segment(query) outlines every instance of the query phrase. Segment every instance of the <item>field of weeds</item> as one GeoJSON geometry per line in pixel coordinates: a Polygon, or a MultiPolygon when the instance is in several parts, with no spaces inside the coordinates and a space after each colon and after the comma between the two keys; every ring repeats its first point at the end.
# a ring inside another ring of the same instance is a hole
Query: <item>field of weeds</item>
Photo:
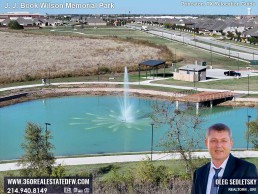
{"type": "Polygon", "coordinates": [[[3,84],[12,82],[27,81],[48,77],[50,71],[50,78],[59,77],[66,77],[92,75],[97,73],[98,66],[106,71],[115,72],[121,72],[124,66],[128,66],[129,69],[136,69],[139,62],[149,59],[167,59],[170,54],[168,49],[149,44],[143,41],[124,41],[114,38],[99,38],[101,39],[70,36],[60,36],[42,35],[8,32],[0,32],[0,54],[1,58],[0,69],[0,84],[3,84]]]}

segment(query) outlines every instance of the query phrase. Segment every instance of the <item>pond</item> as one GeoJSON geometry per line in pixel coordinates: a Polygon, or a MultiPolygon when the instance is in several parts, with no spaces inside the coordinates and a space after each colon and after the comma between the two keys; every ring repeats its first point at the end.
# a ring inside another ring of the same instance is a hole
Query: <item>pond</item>
{"type": "MultiPolygon", "coordinates": [[[[115,96],[71,96],[67,97],[41,99],[20,103],[13,105],[0,108],[0,160],[17,159],[22,155],[23,151],[20,146],[23,141],[23,137],[27,122],[31,122],[39,124],[45,131],[45,122],[50,123],[47,130],[51,130],[53,137],[51,141],[55,147],[54,152],[56,156],[68,156],[86,154],[118,153],[123,152],[138,152],[150,150],[151,136],[151,120],[148,115],[152,112],[153,100],[133,97],[129,97],[132,107],[132,112],[134,119],[129,122],[121,120],[120,99],[115,96]]],[[[225,123],[233,130],[234,148],[246,148],[247,144],[245,138],[247,115],[251,115],[251,121],[257,117],[257,109],[253,108],[214,107],[213,107],[214,108],[206,110],[205,123],[203,126],[203,130],[212,124],[219,122],[225,123]]],[[[157,145],[164,133],[166,129],[154,127],[154,145],[157,145]]],[[[154,150],[159,150],[160,148],[154,146],[154,150]]]]}

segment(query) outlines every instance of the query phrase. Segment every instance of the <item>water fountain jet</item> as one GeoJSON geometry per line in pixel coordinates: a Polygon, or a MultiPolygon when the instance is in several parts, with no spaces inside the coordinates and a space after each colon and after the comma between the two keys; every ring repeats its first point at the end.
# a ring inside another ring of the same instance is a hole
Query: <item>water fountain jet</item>
{"type": "Polygon", "coordinates": [[[121,121],[127,123],[133,122],[134,120],[133,113],[133,109],[128,97],[129,85],[128,72],[127,67],[125,67],[124,72],[124,91],[122,103],[120,106],[121,112],[121,121]]]}

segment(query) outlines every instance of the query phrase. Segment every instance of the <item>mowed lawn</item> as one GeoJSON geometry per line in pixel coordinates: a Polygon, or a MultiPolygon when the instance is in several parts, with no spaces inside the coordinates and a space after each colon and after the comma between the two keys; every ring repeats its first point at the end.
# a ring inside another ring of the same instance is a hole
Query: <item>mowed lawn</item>
{"type": "Polygon", "coordinates": [[[194,87],[203,88],[216,89],[229,90],[233,91],[235,90],[248,91],[248,87],[249,87],[249,91],[258,91],[258,77],[256,76],[250,76],[249,78],[249,82],[248,84],[248,79],[247,77],[243,77],[239,79],[236,78],[223,80],[215,80],[207,82],[194,82],[196,83],[190,82],[182,81],[171,79],[159,81],[155,81],[154,83],[165,84],[172,85],[176,85],[194,87]]]}

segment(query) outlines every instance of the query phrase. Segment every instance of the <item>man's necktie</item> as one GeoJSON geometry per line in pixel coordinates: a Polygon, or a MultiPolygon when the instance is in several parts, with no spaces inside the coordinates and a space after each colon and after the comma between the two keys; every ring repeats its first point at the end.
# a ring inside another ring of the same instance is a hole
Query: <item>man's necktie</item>
{"type": "Polygon", "coordinates": [[[217,194],[218,190],[218,186],[216,185],[215,184],[215,180],[218,179],[218,175],[220,171],[222,168],[216,169],[217,168],[213,168],[215,171],[215,173],[213,177],[211,187],[210,194],[217,194]]]}

